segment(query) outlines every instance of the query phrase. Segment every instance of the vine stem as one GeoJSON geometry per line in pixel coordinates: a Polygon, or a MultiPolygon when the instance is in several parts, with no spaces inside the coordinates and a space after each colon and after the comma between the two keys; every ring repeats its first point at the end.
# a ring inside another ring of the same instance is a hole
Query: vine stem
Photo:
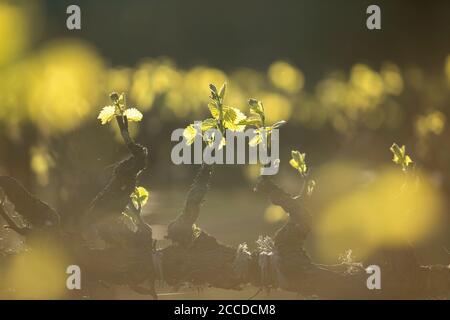
{"type": "Polygon", "coordinates": [[[130,150],[132,149],[131,146],[135,144],[135,143],[130,136],[128,126],[128,120],[126,116],[116,116],[116,120],[118,124],[120,131],[122,137],[127,146],[130,150]]]}

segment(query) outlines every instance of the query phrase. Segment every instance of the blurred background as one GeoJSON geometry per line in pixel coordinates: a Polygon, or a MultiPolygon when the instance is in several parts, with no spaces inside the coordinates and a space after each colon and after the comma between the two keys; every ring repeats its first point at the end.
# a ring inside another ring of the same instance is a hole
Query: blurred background
{"type": "MultiPolygon", "coordinates": [[[[444,248],[450,246],[449,210],[450,157],[448,119],[450,115],[450,3],[446,1],[376,1],[381,8],[382,30],[370,31],[366,28],[366,9],[373,1],[290,0],[272,1],[141,0],[53,1],[0,0],[0,174],[16,177],[30,190],[55,207],[66,223],[81,213],[109,179],[115,162],[124,158],[127,153],[115,126],[100,126],[97,116],[101,108],[109,103],[108,94],[112,91],[126,92],[129,104],[144,112],[144,121],[131,128],[135,138],[150,149],[150,164],[140,183],[151,191],[145,218],[154,225],[156,237],[163,238],[165,224],[178,214],[196,170],[196,166],[171,164],[171,131],[207,117],[208,83],[228,83],[227,103],[248,113],[247,99],[253,97],[263,101],[269,122],[287,120],[289,124],[281,129],[280,170],[276,180],[292,193],[298,192],[301,184],[299,177],[289,165],[290,151],[296,149],[305,152],[311,176],[317,183],[314,194],[303,201],[316,221],[309,243],[309,252],[317,262],[334,263],[350,248],[356,260],[365,258],[381,247],[415,243],[423,263],[449,263],[444,248]],[[389,148],[395,142],[404,146],[413,160],[418,184],[414,191],[402,192],[406,175],[393,163],[389,148]],[[68,31],[66,8],[73,3],[81,7],[81,30],[68,31]]],[[[221,241],[234,245],[247,241],[252,248],[259,234],[272,234],[287,220],[284,212],[252,192],[259,168],[252,166],[219,166],[198,224],[221,241]]],[[[9,231],[0,231],[0,251],[14,250],[18,237],[9,231]]]]}

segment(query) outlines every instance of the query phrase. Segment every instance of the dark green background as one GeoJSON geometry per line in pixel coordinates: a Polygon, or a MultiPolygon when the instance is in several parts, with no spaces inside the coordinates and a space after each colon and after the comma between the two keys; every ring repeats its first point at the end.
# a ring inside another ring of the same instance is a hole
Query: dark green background
{"type": "Polygon", "coordinates": [[[286,59],[304,71],[309,80],[317,80],[327,72],[339,68],[346,68],[359,61],[376,66],[382,61],[391,60],[402,66],[418,65],[427,69],[442,68],[442,62],[450,50],[450,1],[441,0],[425,1],[401,0],[391,1],[339,0],[230,0],[226,1],[198,0],[113,0],[55,1],[47,0],[45,8],[47,28],[44,40],[69,35],[65,25],[67,5],[78,4],[82,11],[82,30],[73,33],[94,43],[113,65],[133,65],[143,56],[167,56],[173,58],[180,66],[187,67],[201,63],[227,70],[244,66],[263,70],[276,59],[286,59]],[[382,31],[369,31],[366,27],[366,9],[371,3],[381,6],[382,31]]]}

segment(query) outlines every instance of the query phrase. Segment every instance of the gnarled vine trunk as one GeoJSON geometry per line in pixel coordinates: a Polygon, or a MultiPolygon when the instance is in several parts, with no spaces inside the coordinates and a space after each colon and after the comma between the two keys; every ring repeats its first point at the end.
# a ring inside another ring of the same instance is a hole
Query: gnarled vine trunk
{"type": "MultiPolygon", "coordinates": [[[[140,175],[147,166],[147,149],[134,143],[129,137],[122,121],[118,120],[123,135],[131,154],[129,158],[118,163],[109,183],[96,197],[84,215],[80,216],[80,227],[76,233],[68,233],[60,227],[58,213],[25,190],[15,179],[0,176],[0,215],[8,222],[8,227],[23,235],[33,251],[33,237],[57,240],[74,262],[80,265],[88,283],[100,282],[104,283],[126,285],[137,292],[151,295],[156,298],[154,283],[158,278],[175,287],[188,283],[231,289],[239,289],[249,284],[259,287],[278,288],[299,293],[306,297],[329,298],[432,298],[446,296],[450,291],[450,267],[443,265],[420,266],[411,247],[394,252],[385,250],[363,263],[324,265],[313,263],[304,248],[304,243],[311,229],[312,220],[310,216],[295,199],[267,177],[260,177],[256,190],[264,195],[275,205],[281,206],[289,215],[289,220],[275,235],[273,239],[267,237],[258,239],[258,248],[251,253],[244,243],[236,248],[220,243],[212,236],[198,228],[195,224],[200,212],[201,205],[209,189],[213,167],[206,165],[201,166],[188,193],[184,207],[179,216],[168,225],[168,238],[173,241],[171,245],[157,250],[153,244],[151,228],[142,221],[136,232],[132,232],[117,220],[127,205],[140,175]],[[367,275],[364,268],[371,264],[378,264],[382,270],[382,290],[369,290],[366,285],[367,275]],[[86,230],[95,232],[107,245],[102,248],[90,247],[86,230]]],[[[5,264],[7,259],[3,257],[0,264],[5,264]]]]}

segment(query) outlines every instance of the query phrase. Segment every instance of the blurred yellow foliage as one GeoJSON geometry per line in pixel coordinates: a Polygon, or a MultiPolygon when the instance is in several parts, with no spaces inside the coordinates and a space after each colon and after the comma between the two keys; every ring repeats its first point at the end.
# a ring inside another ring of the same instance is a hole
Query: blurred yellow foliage
{"type": "Polygon", "coordinates": [[[357,64],[352,67],[350,78],[350,81],[353,86],[359,89],[365,94],[370,97],[375,97],[380,96],[383,92],[384,88],[382,79],[380,75],[371,69],[367,66],[363,64],[357,64]]]}
{"type": "Polygon", "coordinates": [[[81,42],[74,41],[68,42],[64,41],[50,44],[41,50],[32,60],[31,71],[27,96],[27,103],[29,115],[32,121],[36,123],[41,130],[46,133],[54,131],[70,130],[87,118],[98,104],[100,93],[98,86],[101,82],[103,71],[102,61],[92,48],[81,42]]]}
{"type": "Polygon", "coordinates": [[[50,155],[45,147],[33,147],[31,150],[31,155],[30,166],[35,175],[36,175],[37,181],[41,186],[46,186],[49,182],[49,169],[55,165],[53,158],[50,155]]]}
{"type": "Polygon", "coordinates": [[[128,68],[113,68],[106,71],[106,92],[112,92],[114,91],[119,92],[127,92],[130,90],[131,82],[132,69],[128,68]]]}
{"type": "Polygon", "coordinates": [[[24,8],[21,7],[10,2],[0,2],[0,66],[10,62],[15,59],[25,50],[29,42],[29,32],[28,15],[24,8]]]}
{"type": "Polygon", "coordinates": [[[302,89],[304,85],[304,77],[302,72],[293,66],[283,61],[279,61],[274,63],[269,67],[268,71],[268,75],[270,80],[274,86],[283,90],[289,93],[296,93],[302,89]]]}
{"type": "Polygon", "coordinates": [[[417,176],[407,176],[401,170],[386,169],[377,174],[369,174],[353,167],[349,164],[333,164],[325,167],[319,174],[319,179],[336,184],[332,186],[324,185],[321,191],[321,198],[330,199],[324,204],[317,217],[314,233],[319,257],[323,261],[329,263],[335,262],[338,256],[350,247],[359,260],[367,257],[377,249],[383,247],[393,247],[422,241],[436,232],[441,222],[442,198],[438,190],[424,173],[417,172],[417,176]],[[335,179],[339,177],[346,179],[335,179]]]}
{"type": "MultiPolygon", "coordinates": [[[[5,122],[9,128],[19,129],[22,122],[32,121],[45,136],[74,129],[88,119],[95,120],[94,114],[98,113],[98,106],[107,103],[99,98],[112,91],[127,92],[131,103],[145,112],[158,103],[158,112],[162,119],[183,118],[196,118],[204,115],[209,94],[208,87],[210,83],[228,83],[227,103],[231,106],[244,108],[249,97],[264,101],[269,123],[281,120],[294,120],[312,128],[319,128],[328,122],[339,132],[347,134],[361,125],[371,129],[377,129],[384,125],[392,129],[400,124],[402,111],[390,97],[401,95],[407,83],[423,91],[424,78],[420,70],[411,69],[403,76],[399,67],[393,63],[384,62],[378,72],[362,62],[353,65],[348,73],[343,72],[331,73],[318,82],[313,92],[304,91],[305,77],[303,72],[295,66],[283,60],[272,62],[266,73],[246,68],[239,68],[227,74],[222,70],[201,65],[188,69],[180,69],[168,58],[146,58],[136,66],[116,67],[106,67],[103,59],[92,46],[79,40],[61,41],[43,44],[40,49],[30,52],[26,50],[33,39],[29,29],[31,9],[25,5],[0,2],[0,71],[0,99],[2,103],[0,110],[0,121],[5,122]]],[[[437,134],[442,126],[442,117],[418,121],[417,127],[419,132],[431,131],[437,134]]],[[[445,63],[445,71],[450,84],[450,54],[445,63]]],[[[429,93],[430,98],[438,95],[429,93]]]]}
{"type": "Polygon", "coordinates": [[[273,205],[271,205],[266,208],[264,215],[264,218],[266,222],[271,223],[276,223],[278,222],[287,220],[288,216],[284,210],[279,206],[273,205]]]}
{"type": "Polygon", "coordinates": [[[13,299],[56,299],[61,298],[67,293],[66,282],[67,276],[65,272],[68,264],[64,255],[61,251],[47,244],[45,247],[40,249],[36,248],[31,251],[26,251],[15,256],[13,261],[5,274],[5,280],[6,287],[15,288],[11,294],[13,299]]]}
{"type": "Polygon", "coordinates": [[[442,112],[438,111],[434,111],[426,115],[419,116],[415,123],[415,127],[416,131],[420,137],[424,137],[431,133],[436,135],[440,135],[443,131],[445,127],[446,120],[446,116],[442,112]]]}
{"type": "Polygon", "coordinates": [[[381,76],[383,80],[385,89],[389,94],[398,95],[402,93],[404,85],[402,77],[399,68],[395,64],[391,63],[385,63],[382,67],[381,72],[381,76]]]}
{"type": "Polygon", "coordinates": [[[260,176],[260,166],[256,164],[250,164],[243,167],[243,173],[246,178],[251,182],[255,182],[260,176]]]}
{"type": "Polygon", "coordinates": [[[278,121],[283,120],[290,119],[292,112],[292,107],[291,103],[288,98],[280,94],[267,92],[263,92],[258,95],[258,99],[264,103],[264,108],[266,119],[268,123],[274,123],[278,121]]]}
{"type": "Polygon", "coordinates": [[[203,110],[205,105],[209,102],[209,83],[223,83],[228,81],[226,74],[222,71],[217,69],[200,66],[199,67],[195,67],[187,72],[184,77],[181,88],[175,88],[176,91],[181,90],[184,98],[184,105],[178,106],[168,106],[172,108],[189,108],[195,112],[200,109],[203,110]]]}

